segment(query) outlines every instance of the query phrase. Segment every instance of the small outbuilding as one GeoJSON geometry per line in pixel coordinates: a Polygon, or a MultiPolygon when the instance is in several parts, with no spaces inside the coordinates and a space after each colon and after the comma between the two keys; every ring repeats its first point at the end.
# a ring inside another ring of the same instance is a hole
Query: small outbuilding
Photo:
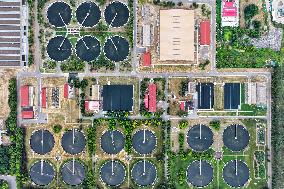
{"type": "Polygon", "coordinates": [[[100,101],[94,100],[88,101],[90,100],[86,100],[85,103],[85,111],[88,112],[95,112],[95,113],[99,112],[100,108],[100,101]]]}
{"type": "Polygon", "coordinates": [[[67,83],[65,83],[64,86],[64,98],[68,98],[66,99],[70,98],[73,98],[75,94],[75,88],[69,84],[67,83]]]}
{"type": "Polygon", "coordinates": [[[151,44],[151,26],[149,25],[143,25],[142,28],[143,37],[142,46],[145,47],[149,47],[151,44]]]}
{"type": "Polygon", "coordinates": [[[146,52],[142,54],[141,62],[142,60],[142,66],[146,67],[150,67],[151,65],[151,53],[150,52],[146,52]]]}
{"type": "Polygon", "coordinates": [[[32,110],[23,110],[21,113],[22,120],[23,119],[33,119],[34,117],[34,111],[32,110]]]}

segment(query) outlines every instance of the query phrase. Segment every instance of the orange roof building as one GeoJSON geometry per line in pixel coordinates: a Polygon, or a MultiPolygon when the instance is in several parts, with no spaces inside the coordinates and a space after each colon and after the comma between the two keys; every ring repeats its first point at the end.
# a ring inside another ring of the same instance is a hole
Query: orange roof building
{"type": "Polygon", "coordinates": [[[22,107],[26,107],[29,106],[29,86],[27,85],[23,86],[22,85],[20,89],[21,105],[22,107]]]}
{"type": "Polygon", "coordinates": [[[41,101],[42,99],[42,108],[46,108],[47,106],[47,99],[46,92],[46,88],[44,88],[46,87],[42,88],[41,99],[42,97],[41,101]]]}
{"type": "Polygon", "coordinates": [[[22,120],[23,119],[33,119],[34,117],[34,112],[31,110],[23,110],[21,113],[22,120]]]}
{"type": "Polygon", "coordinates": [[[210,36],[211,32],[210,25],[210,21],[208,20],[204,20],[206,21],[201,21],[200,26],[200,45],[210,45],[210,39],[211,41],[210,36]]]}
{"type": "Polygon", "coordinates": [[[143,66],[148,67],[152,66],[151,65],[151,53],[149,52],[145,52],[142,56],[142,62],[143,66]]]}

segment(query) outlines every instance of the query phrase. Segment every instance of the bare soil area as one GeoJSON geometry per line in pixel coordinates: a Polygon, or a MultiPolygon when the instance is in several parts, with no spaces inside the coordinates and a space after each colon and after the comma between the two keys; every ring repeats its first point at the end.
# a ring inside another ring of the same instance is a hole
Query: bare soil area
{"type": "Polygon", "coordinates": [[[254,5],[258,6],[259,12],[260,13],[256,15],[253,19],[253,20],[257,20],[261,22],[262,22],[262,26],[264,24],[264,20],[265,18],[264,13],[262,9],[262,4],[263,4],[262,0],[240,0],[240,27],[245,28],[245,27],[244,10],[246,6],[247,6],[251,4],[256,4],[254,5]]]}

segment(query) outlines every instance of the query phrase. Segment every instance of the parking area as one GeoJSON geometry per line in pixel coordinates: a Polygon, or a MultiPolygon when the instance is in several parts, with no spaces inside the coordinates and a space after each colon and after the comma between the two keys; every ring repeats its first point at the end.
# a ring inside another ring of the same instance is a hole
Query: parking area
{"type": "Polygon", "coordinates": [[[21,43],[22,45],[21,38],[21,5],[21,1],[19,0],[6,0],[0,2],[0,66],[19,66],[21,65],[21,61],[25,61],[25,56],[21,57],[21,43]]]}

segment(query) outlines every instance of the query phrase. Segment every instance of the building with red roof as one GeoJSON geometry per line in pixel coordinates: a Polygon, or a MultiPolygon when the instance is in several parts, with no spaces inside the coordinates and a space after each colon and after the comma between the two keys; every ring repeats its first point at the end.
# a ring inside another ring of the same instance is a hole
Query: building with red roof
{"type": "Polygon", "coordinates": [[[223,10],[222,15],[224,17],[233,17],[237,16],[237,8],[235,2],[236,1],[230,1],[224,0],[223,6],[223,10]]]}
{"type": "Polygon", "coordinates": [[[194,105],[192,100],[191,102],[190,100],[188,101],[179,101],[179,104],[180,110],[185,111],[189,111],[194,109],[194,105]]]}
{"type": "Polygon", "coordinates": [[[149,95],[146,93],[144,96],[144,100],[145,108],[148,109],[149,107],[149,95]]]}
{"type": "Polygon", "coordinates": [[[146,53],[142,54],[142,65],[146,67],[150,67],[151,65],[151,53],[149,52],[144,52],[146,53]]]}
{"type": "Polygon", "coordinates": [[[21,113],[22,120],[23,119],[33,119],[34,118],[34,114],[33,110],[23,110],[21,113]]]}
{"type": "Polygon", "coordinates": [[[96,101],[90,101],[86,100],[84,104],[85,106],[85,111],[88,112],[92,111],[95,112],[99,112],[100,108],[100,101],[94,100],[96,101]]]}
{"type": "Polygon", "coordinates": [[[63,94],[64,92],[64,98],[68,99],[69,98],[73,98],[75,94],[75,88],[71,85],[70,85],[67,83],[64,84],[64,89],[63,94]]]}
{"type": "Polygon", "coordinates": [[[180,108],[180,110],[185,111],[185,101],[181,101],[179,106],[180,108]]]}
{"type": "Polygon", "coordinates": [[[157,104],[156,99],[156,93],[157,89],[156,85],[152,83],[153,84],[149,84],[147,93],[145,93],[144,100],[144,104],[146,109],[150,112],[156,112],[156,102],[157,104]]]}
{"type": "Polygon", "coordinates": [[[156,112],[156,92],[157,88],[155,84],[150,84],[148,88],[149,88],[149,112],[156,112]]]}
{"type": "Polygon", "coordinates": [[[90,111],[89,105],[89,101],[85,101],[84,106],[85,104],[85,111],[90,111]]]}
{"type": "Polygon", "coordinates": [[[20,95],[21,93],[21,105],[22,107],[26,107],[30,106],[30,95],[29,86],[27,85],[22,85],[20,91],[21,89],[20,95]]]}
{"type": "Polygon", "coordinates": [[[222,14],[221,12],[222,18],[222,26],[226,26],[237,27],[239,24],[239,0],[222,0],[222,14]]]}
{"type": "Polygon", "coordinates": [[[210,21],[208,20],[203,20],[205,21],[201,21],[200,24],[200,45],[206,46],[210,45],[210,39],[211,41],[210,36],[211,32],[210,25],[210,21]]]}
{"type": "Polygon", "coordinates": [[[46,108],[47,106],[47,98],[46,87],[44,87],[43,89],[42,87],[41,99],[42,97],[41,101],[42,99],[42,108],[46,108]]]}
{"type": "Polygon", "coordinates": [[[70,84],[66,83],[64,85],[64,98],[68,98],[69,85],[70,84]]]}

